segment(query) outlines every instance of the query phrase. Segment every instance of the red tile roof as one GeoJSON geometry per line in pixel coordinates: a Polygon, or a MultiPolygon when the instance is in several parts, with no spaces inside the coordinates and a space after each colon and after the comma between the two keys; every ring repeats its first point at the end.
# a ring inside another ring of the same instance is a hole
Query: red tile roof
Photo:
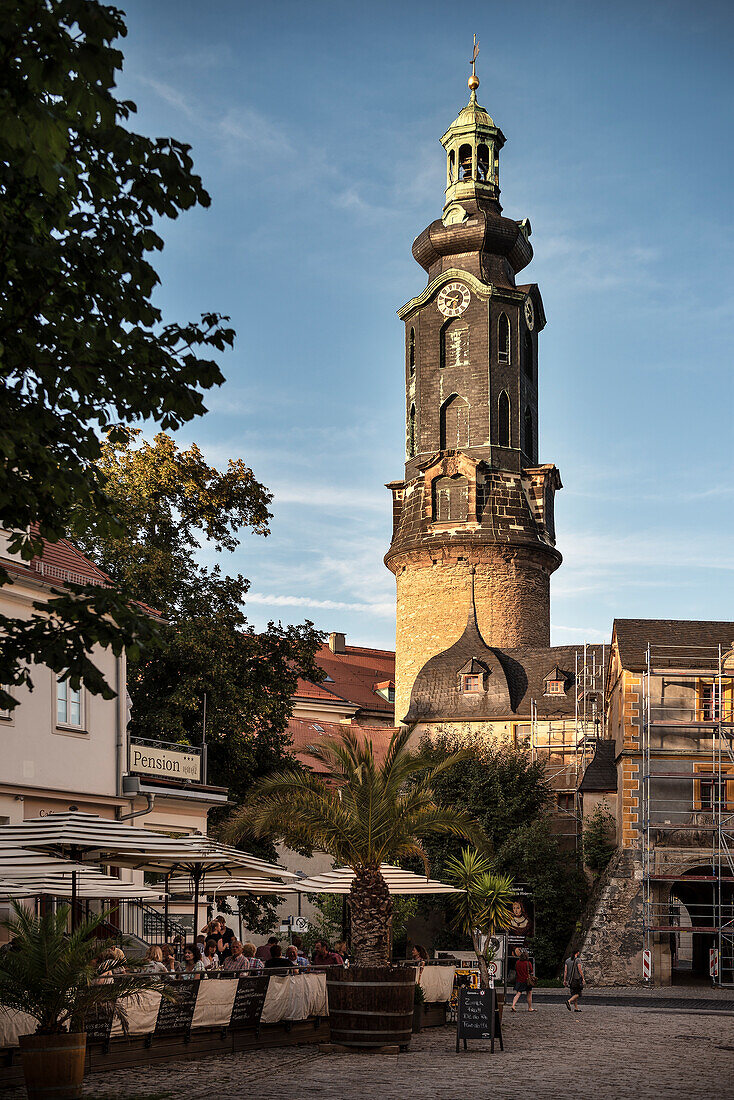
{"type": "Polygon", "coordinates": [[[372,727],[321,721],[313,721],[291,718],[288,724],[288,732],[292,739],[291,754],[302,764],[318,774],[324,774],[326,770],[323,765],[308,754],[308,748],[324,738],[338,737],[346,728],[360,737],[372,741],[374,757],[379,766],[384,760],[390,740],[397,727],[377,726],[372,727]]]}
{"type": "MultiPolygon", "coordinates": [[[[8,572],[17,576],[36,577],[56,586],[67,584],[85,585],[112,586],[111,578],[67,539],[61,539],[55,543],[44,540],[42,554],[28,561],[23,560],[16,556],[3,558],[3,566],[8,572]]],[[[154,616],[160,616],[160,612],[139,601],[135,601],[144,611],[154,616]]]]}
{"type": "Polygon", "coordinates": [[[330,679],[317,685],[300,680],[295,698],[343,699],[364,710],[392,714],[395,705],[376,691],[378,685],[395,679],[395,652],[346,645],[344,653],[333,653],[327,644],[323,644],[316,656],[316,661],[330,679]]]}

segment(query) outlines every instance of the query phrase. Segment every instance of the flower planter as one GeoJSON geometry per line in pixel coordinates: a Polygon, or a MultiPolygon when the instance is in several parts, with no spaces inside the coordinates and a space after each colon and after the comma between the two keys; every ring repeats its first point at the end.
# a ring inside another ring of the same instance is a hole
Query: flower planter
{"type": "Polygon", "coordinates": [[[85,1066],[86,1033],[35,1034],[18,1037],[28,1100],[77,1100],[81,1097],[85,1066]]]}
{"type": "Polygon", "coordinates": [[[412,968],[373,968],[352,967],[345,969],[331,968],[327,973],[327,984],[331,1039],[333,1043],[353,1048],[376,1049],[385,1046],[397,1046],[407,1048],[411,1039],[414,1015],[415,973],[412,968]]]}

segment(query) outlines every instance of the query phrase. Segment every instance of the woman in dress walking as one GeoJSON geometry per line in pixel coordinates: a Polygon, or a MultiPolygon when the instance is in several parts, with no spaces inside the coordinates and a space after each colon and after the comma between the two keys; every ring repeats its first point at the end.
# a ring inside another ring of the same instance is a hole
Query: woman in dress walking
{"type": "Polygon", "coordinates": [[[515,1013],[517,1003],[523,993],[526,995],[528,1011],[532,1012],[532,993],[534,977],[533,970],[527,951],[523,949],[519,951],[515,966],[515,981],[514,988],[515,996],[510,1010],[515,1013]]]}

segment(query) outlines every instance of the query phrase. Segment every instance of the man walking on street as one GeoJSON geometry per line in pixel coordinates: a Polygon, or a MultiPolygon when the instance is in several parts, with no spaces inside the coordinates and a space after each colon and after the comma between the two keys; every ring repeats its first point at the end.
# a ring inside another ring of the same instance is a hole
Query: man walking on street
{"type": "Polygon", "coordinates": [[[569,1011],[573,1011],[580,1012],[581,1010],[578,1005],[578,1001],[582,993],[584,984],[584,976],[579,956],[580,952],[576,949],[569,958],[564,962],[564,984],[568,986],[570,991],[570,995],[566,1002],[566,1006],[569,1011]]]}

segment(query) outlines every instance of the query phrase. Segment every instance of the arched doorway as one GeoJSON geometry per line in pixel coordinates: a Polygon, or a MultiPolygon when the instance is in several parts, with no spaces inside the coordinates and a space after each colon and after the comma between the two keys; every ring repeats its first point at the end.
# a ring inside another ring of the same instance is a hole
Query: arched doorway
{"type": "MultiPolygon", "coordinates": [[[[718,946],[717,928],[720,911],[717,904],[718,890],[717,869],[710,864],[689,869],[670,888],[670,906],[671,924],[677,925],[681,930],[670,934],[672,984],[698,984],[710,982],[709,963],[709,950],[718,946]]],[[[731,882],[722,883],[722,909],[730,911],[734,895],[731,882]]]]}

